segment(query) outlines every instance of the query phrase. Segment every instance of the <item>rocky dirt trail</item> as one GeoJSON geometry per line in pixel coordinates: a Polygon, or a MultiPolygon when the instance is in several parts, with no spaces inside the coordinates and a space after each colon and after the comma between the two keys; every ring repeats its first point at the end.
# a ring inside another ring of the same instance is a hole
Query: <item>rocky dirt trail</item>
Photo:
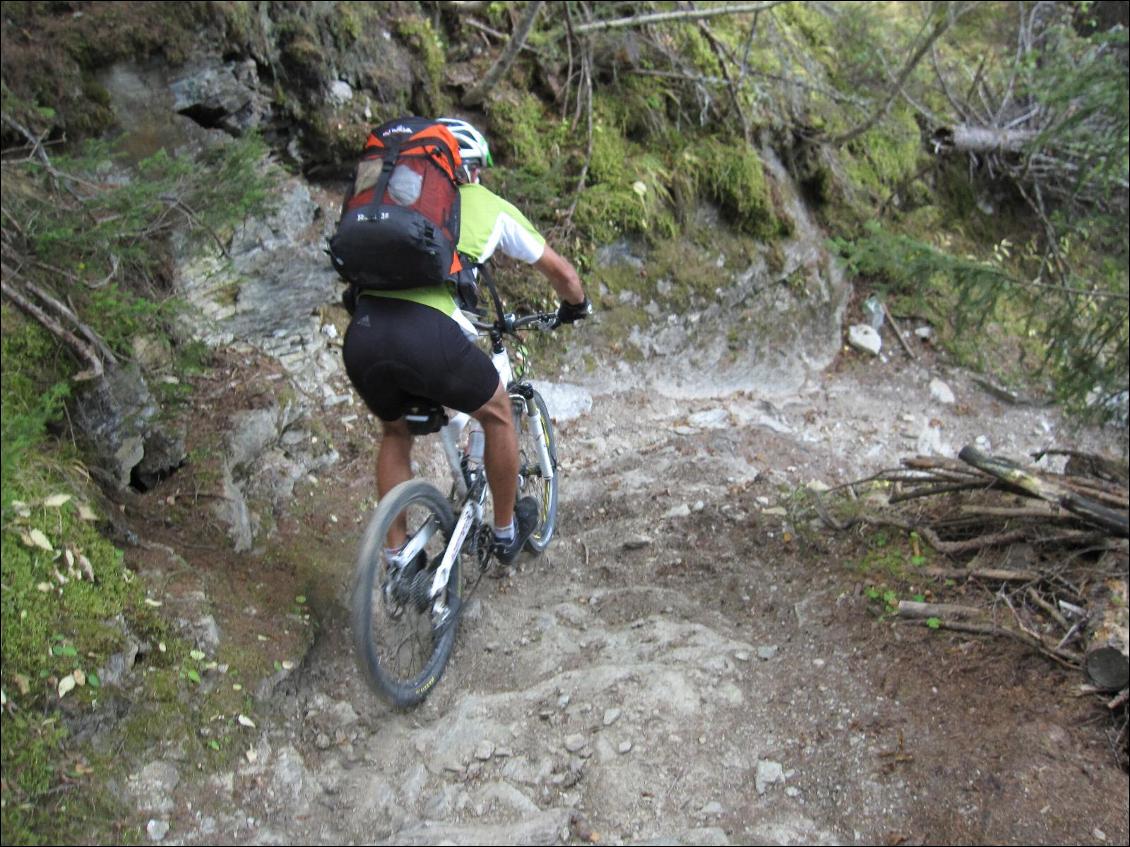
{"type": "MultiPolygon", "coordinates": [[[[806,386],[770,401],[740,389],[713,396],[705,384],[690,392],[683,374],[589,377],[545,390],[558,416],[562,472],[559,535],[545,557],[527,560],[507,578],[483,580],[469,605],[447,673],[424,706],[402,713],[387,708],[362,684],[351,653],[346,609],[355,535],[340,532],[332,555],[341,569],[325,575],[314,603],[319,629],[305,660],[262,701],[255,740],[238,768],[217,776],[161,787],[178,811],[166,843],[638,844],[1127,843],[1127,776],[1114,764],[1093,703],[1072,696],[1080,680],[1021,648],[877,622],[852,568],[859,540],[791,526],[783,503],[788,492],[815,479],[831,486],[892,465],[924,443],[942,450],[983,439],[1008,456],[1056,443],[1060,424],[1050,410],[1004,405],[958,372],[944,374],[957,402],[945,404],[931,395],[928,363],[865,361],[851,354],[806,386]]],[[[369,493],[368,460],[349,463],[333,494],[323,488],[311,511],[344,513],[369,493]]]]}

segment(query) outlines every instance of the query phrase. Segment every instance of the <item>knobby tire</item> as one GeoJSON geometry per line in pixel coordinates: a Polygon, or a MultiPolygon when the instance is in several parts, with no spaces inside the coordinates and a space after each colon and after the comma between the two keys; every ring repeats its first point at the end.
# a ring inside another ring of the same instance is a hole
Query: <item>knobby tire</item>
{"type": "Polygon", "coordinates": [[[536,438],[530,428],[533,422],[526,413],[525,401],[520,396],[514,395],[515,427],[517,431],[519,450],[520,476],[518,498],[533,495],[538,502],[538,524],[526,544],[526,549],[534,555],[540,555],[549,545],[556,529],[558,495],[557,448],[553,425],[546,405],[539,392],[533,391],[533,400],[539,412],[540,423],[544,431],[549,453],[555,473],[548,481],[541,476],[536,438]]]}
{"type": "MultiPolygon", "coordinates": [[[[458,625],[458,616],[438,634],[432,630],[430,607],[420,611],[414,602],[396,604],[385,596],[384,587],[388,566],[384,553],[388,533],[399,515],[407,514],[409,538],[430,519],[437,521],[438,529],[426,549],[428,562],[436,565],[451,536],[455,521],[450,503],[434,486],[423,480],[409,480],[398,485],[382,498],[369,523],[358,556],[351,595],[351,619],[355,653],[362,674],[373,691],[397,708],[407,708],[423,702],[442,675],[451,654],[458,625]]],[[[457,557],[447,584],[447,603],[457,605],[462,591],[460,561],[457,557]]]]}

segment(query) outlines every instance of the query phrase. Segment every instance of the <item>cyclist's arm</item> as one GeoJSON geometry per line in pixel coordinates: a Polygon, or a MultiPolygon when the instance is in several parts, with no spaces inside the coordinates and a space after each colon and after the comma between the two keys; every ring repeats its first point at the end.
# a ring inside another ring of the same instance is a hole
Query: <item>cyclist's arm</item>
{"type": "Polygon", "coordinates": [[[546,277],[560,298],[573,305],[580,305],[585,299],[585,293],[580,279],[574,267],[547,244],[546,244],[540,258],[533,263],[534,267],[546,277]]]}

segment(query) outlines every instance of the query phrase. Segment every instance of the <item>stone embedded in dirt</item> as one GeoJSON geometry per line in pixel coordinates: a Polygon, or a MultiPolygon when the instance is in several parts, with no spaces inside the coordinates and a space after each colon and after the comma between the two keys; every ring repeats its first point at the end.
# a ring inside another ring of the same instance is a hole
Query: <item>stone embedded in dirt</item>
{"type": "Polygon", "coordinates": [[[934,400],[947,405],[953,405],[956,401],[955,395],[948,385],[940,379],[935,378],[930,381],[929,388],[931,396],[934,400]]]}
{"type": "Polygon", "coordinates": [[[588,414],[592,411],[593,399],[590,391],[578,385],[567,383],[552,383],[536,379],[533,383],[535,389],[540,393],[553,420],[559,424],[588,414]]]}
{"type": "Polygon", "coordinates": [[[882,339],[878,332],[869,325],[851,325],[848,332],[848,342],[853,348],[877,356],[881,353],[882,346],[882,339]]]}
{"type": "Polygon", "coordinates": [[[757,647],[757,654],[759,659],[766,661],[773,659],[777,654],[780,648],[776,645],[769,645],[765,646],[757,647]]]}
{"type": "Polygon", "coordinates": [[[916,443],[916,449],[918,454],[926,456],[934,455],[941,456],[954,456],[954,450],[943,441],[940,427],[927,423],[920,434],[916,443]]]}
{"type": "Polygon", "coordinates": [[[621,709],[613,707],[606,710],[603,716],[603,726],[611,726],[621,715],[621,709]]]}
{"type": "Polygon", "coordinates": [[[624,549],[629,550],[641,549],[653,543],[653,539],[646,535],[634,535],[625,540],[622,545],[624,549]]]}
{"type": "Polygon", "coordinates": [[[139,803],[139,807],[151,812],[166,813],[172,810],[174,806],[173,793],[180,782],[180,772],[174,764],[164,761],[153,761],[146,765],[137,776],[130,780],[132,791],[139,803]]]}
{"type": "Polygon", "coordinates": [[[484,739],[477,746],[474,754],[476,759],[480,761],[489,761],[494,754],[495,749],[494,745],[491,741],[484,739]]]}
{"type": "Polygon", "coordinates": [[[624,754],[630,752],[633,746],[631,741],[625,740],[620,743],[618,747],[619,753],[624,754]]]}
{"type": "Polygon", "coordinates": [[[785,779],[783,767],[780,763],[768,760],[759,760],[757,766],[755,778],[755,787],[759,795],[765,794],[768,789],[772,784],[783,783],[785,779]]]}
{"type": "Polygon", "coordinates": [[[147,836],[151,841],[158,842],[162,840],[168,832],[170,827],[168,821],[152,819],[148,821],[146,828],[147,836]]]}
{"type": "Polygon", "coordinates": [[[684,503],[670,509],[664,514],[664,518],[679,518],[688,517],[691,513],[691,509],[689,505],[684,503]]]}
{"type": "Polygon", "coordinates": [[[584,736],[580,734],[571,734],[565,738],[565,748],[571,753],[578,753],[586,746],[586,740],[584,736]]]}
{"type": "Polygon", "coordinates": [[[708,429],[726,429],[730,424],[730,416],[728,410],[721,408],[715,408],[691,414],[688,418],[688,422],[693,426],[708,429]]]}

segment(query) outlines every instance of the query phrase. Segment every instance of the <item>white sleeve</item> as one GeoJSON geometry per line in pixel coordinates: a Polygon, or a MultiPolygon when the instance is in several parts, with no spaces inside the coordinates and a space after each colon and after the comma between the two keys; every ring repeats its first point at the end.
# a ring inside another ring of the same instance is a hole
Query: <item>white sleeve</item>
{"type": "Polygon", "coordinates": [[[499,214],[488,245],[490,249],[488,255],[494,252],[495,246],[509,257],[531,264],[539,260],[544,253],[545,241],[537,234],[510,215],[504,212],[499,214]]]}

